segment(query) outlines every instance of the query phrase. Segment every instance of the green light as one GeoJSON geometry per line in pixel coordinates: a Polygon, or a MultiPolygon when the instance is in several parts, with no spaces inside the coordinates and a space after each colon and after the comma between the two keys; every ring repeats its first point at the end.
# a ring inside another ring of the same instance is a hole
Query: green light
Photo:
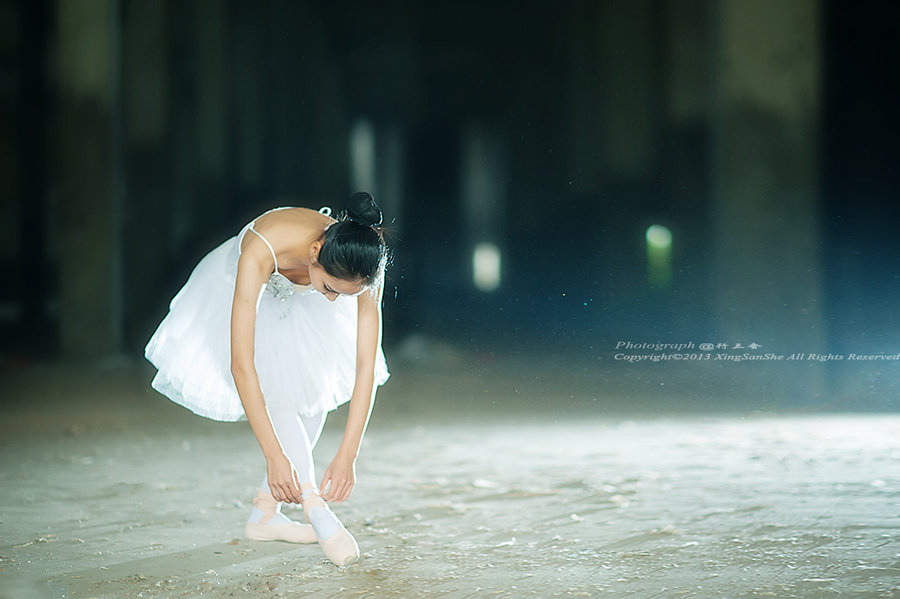
{"type": "Polygon", "coordinates": [[[670,249],[672,244],[672,233],[667,227],[660,225],[651,225],[646,232],[646,238],[648,246],[663,249],[670,249]]]}
{"type": "Polygon", "coordinates": [[[647,228],[646,233],[648,279],[651,287],[662,288],[668,287],[671,282],[672,274],[671,258],[672,240],[672,233],[666,226],[654,224],[647,228]]]}

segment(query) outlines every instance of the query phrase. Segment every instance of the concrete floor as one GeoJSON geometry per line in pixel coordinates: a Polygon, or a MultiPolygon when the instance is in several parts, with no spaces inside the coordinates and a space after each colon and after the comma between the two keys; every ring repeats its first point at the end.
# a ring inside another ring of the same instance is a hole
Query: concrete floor
{"type": "MultiPolygon", "coordinates": [[[[500,368],[471,369],[457,364],[437,371],[412,368],[398,371],[382,392],[358,464],[358,486],[350,500],[334,509],[361,544],[362,558],[344,571],[327,563],[318,547],[245,541],[241,535],[253,490],[262,476],[263,460],[247,425],[206,422],[148,390],[149,371],[140,365],[108,368],[48,365],[4,372],[5,417],[0,425],[0,598],[283,597],[308,593],[316,597],[774,597],[900,597],[900,415],[819,413],[698,409],[686,412],[634,405],[615,390],[579,392],[554,385],[530,393],[500,368]]],[[[321,472],[340,442],[342,412],[330,419],[316,453],[321,472]]],[[[682,406],[675,387],[671,401],[682,406]]]]}

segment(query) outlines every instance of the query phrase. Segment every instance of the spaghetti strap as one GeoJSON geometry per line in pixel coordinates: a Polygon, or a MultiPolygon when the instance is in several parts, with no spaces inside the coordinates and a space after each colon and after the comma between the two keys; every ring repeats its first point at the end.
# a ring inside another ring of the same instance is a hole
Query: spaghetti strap
{"type": "Polygon", "coordinates": [[[278,267],[276,255],[272,246],[264,236],[254,229],[252,222],[249,226],[249,230],[256,234],[259,238],[263,241],[270,251],[273,257],[275,268],[274,272],[278,272],[278,267]]]}

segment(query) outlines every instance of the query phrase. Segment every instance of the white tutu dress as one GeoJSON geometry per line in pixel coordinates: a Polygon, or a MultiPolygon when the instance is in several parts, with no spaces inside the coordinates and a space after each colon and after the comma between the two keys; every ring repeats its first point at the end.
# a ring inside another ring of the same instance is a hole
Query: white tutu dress
{"type": "MultiPolygon", "coordinates": [[[[278,275],[261,289],[257,307],[255,334],[255,364],[266,407],[293,408],[300,416],[311,416],[332,410],[350,399],[356,376],[357,297],[341,296],[332,302],[309,286],[293,285],[293,290],[284,288],[285,277],[278,275]]],[[[145,356],[159,370],[152,382],[153,388],[199,415],[219,421],[234,421],[246,419],[231,373],[230,352],[230,321],[240,247],[243,237],[253,226],[252,221],[236,236],[223,243],[202,259],[171,303],[169,312],[146,346],[145,356]]],[[[375,385],[382,385],[389,376],[381,346],[376,355],[375,385]]]]}

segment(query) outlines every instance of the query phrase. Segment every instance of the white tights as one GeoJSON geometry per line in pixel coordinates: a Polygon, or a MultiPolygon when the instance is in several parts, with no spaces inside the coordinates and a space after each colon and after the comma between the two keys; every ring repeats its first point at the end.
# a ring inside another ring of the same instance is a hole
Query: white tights
{"type": "MultiPolygon", "coordinates": [[[[301,484],[316,487],[315,472],[312,451],[318,440],[325,422],[327,413],[300,417],[295,411],[280,409],[269,409],[269,416],[276,434],[283,449],[296,470],[301,484]]],[[[258,522],[263,516],[261,511],[255,508],[251,512],[248,522],[258,522]]],[[[261,490],[266,493],[271,492],[265,475],[261,485],[261,490]]],[[[280,523],[287,520],[280,515],[280,509],[273,523],[280,523]]]]}
{"type": "MultiPolygon", "coordinates": [[[[359,548],[355,540],[324,501],[319,497],[316,483],[312,452],[322,430],[326,417],[325,413],[309,417],[301,417],[289,410],[269,409],[269,415],[277,437],[284,451],[296,470],[302,491],[303,509],[313,529],[315,538],[320,544],[326,556],[334,563],[340,566],[347,566],[359,558],[359,548]]],[[[254,507],[248,520],[248,537],[255,538],[290,540],[294,542],[309,542],[305,533],[301,534],[304,525],[298,525],[280,513],[280,504],[275,505],[275,513],[264,514],[262,509],[266,509],[261,503],[259,507],[254,507]],[[289,538],[281,533],[285,528],[291,533],[289,538]],[[262,517],[268,517],[263,524],[262,517]]],[[[265,493],[271,492],[265,478],[260,489],[265,493]]]]}
{"type": "MultiPolygon", "coordinates": [[[[327,413],[323,413],[312,416],[300,416],[295,412],[289,409],[270,409],[269,414],[273,427],[282,447],[296,470],[301,484],[308,483],[316,487],[315,472],[312,451],[318,440],[325,423],[327,413]]],[[[269,491],[267,478],[264,478],[261,488],[265,491],[269,491]]]]}

